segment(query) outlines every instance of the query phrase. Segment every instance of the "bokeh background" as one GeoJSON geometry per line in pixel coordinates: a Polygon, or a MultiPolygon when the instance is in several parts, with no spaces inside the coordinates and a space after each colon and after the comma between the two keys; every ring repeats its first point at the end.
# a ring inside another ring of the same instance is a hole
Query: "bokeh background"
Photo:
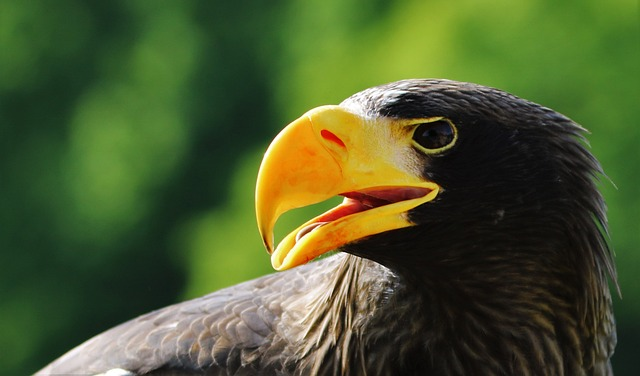
{"type": "Polygon", "coordinates": [[[613,365],[618,375],[637,375],[640,350],[640,147],[640,38],[637,0],[457,0],[316,0],[154,1],[0,0],[0,374],[26,375],[98,332],[139,314],[273,271],[257,233],[253,212],[253,188],[261,154],[280,128],[312,107],[335,103],[366,87],[411,77],[442,77],[497,87],[556,109],[590,129],[590,145],[609,175],[600,184],[608,202],[612,243],[616,252],[622,299],[615,297],[619,342],[613,365]]]}

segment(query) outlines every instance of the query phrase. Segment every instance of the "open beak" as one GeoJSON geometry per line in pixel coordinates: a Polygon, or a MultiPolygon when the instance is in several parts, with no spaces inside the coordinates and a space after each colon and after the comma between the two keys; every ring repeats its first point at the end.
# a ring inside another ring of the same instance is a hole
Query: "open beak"
{"type": "Polygon", "coordinates": [[[408,211],[435,198],[439,191],[439,186],[418,176],[402,163],[402,142],[387,133],[385,125],[349,112],[340,106],[322,106],[310,111],[286,127],[274,140],[269,147],[261,164],[256,187],[256,212],[259,230],[268,252],[272,254],[271,261],[275,270],[284,270],[303,264],[316,257],[344,245],[372,235],[413,225],[408,218],[408,211]],[[329,199],[337,195],[345,196],[343,203],[298,227],[283,239],[274,250],[273,229],[279,216],[292,209],[311,205],[329,199]]]}

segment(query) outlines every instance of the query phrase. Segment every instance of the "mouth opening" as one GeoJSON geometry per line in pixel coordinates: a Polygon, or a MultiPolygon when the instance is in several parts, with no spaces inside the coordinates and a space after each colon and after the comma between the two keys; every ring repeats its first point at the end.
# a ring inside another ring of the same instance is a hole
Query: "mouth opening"
{"type": "Polygon", "coordinates": [[[339,195],[345,197],[342,203],[336,207],[319,216],[312,222],[298,231],[295,238],[296,242],[300,241],[302,238],[315,230],[329,223],[345,217],[376,208],[393,204],[400,202],[423,197],[432,192],[432,189],[420,187],[390,187],[388,188],[373,188],[360,191],[347,192],[339,195]]]}

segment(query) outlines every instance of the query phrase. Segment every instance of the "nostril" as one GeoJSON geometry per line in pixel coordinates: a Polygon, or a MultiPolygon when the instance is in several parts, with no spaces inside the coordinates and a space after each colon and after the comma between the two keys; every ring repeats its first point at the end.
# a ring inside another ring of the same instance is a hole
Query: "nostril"
{"type": "Polygon", "coordinates": [[[325,129],[322,129],[320,133],[322,137],[326,140],[335,144],[341,147],[342,148],[346,148],[345,144],[338,136],[331,132],[325,129]]]}

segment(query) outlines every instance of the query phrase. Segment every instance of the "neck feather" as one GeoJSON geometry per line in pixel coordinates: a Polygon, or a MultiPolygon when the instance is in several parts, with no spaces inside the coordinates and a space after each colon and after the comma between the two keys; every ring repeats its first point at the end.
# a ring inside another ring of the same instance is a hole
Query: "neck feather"
{"type": "Polygon", "coordinates": [[[433,277],[416,278],[416,273],[402,268],[388,268],[369,260],[350,255],[340,255],[328,264],[332,278],[327,279],[327,285],[319,286],[306,299],[298,321],[300,329],[297,342],[306,344],[297,350],[297,359],[302,359],[298,368],[313,374],[371,374],[373,369],[379,374],[394,374],[400,370],[406,374],[423,374],[431,372],[446,374],[527,374],[534,370],[542,374],[579,374],[589,371],[606,375],[610,369],[608,359],[613,350],[615,339],[610,299],[604,273],[596,277],[586,286],[577,278],[568,278],[574,271],[529,260],[506,269],[499,256],[479,268],[458,269],[459,275],[445,278],[443,269],[433,277]]]}

